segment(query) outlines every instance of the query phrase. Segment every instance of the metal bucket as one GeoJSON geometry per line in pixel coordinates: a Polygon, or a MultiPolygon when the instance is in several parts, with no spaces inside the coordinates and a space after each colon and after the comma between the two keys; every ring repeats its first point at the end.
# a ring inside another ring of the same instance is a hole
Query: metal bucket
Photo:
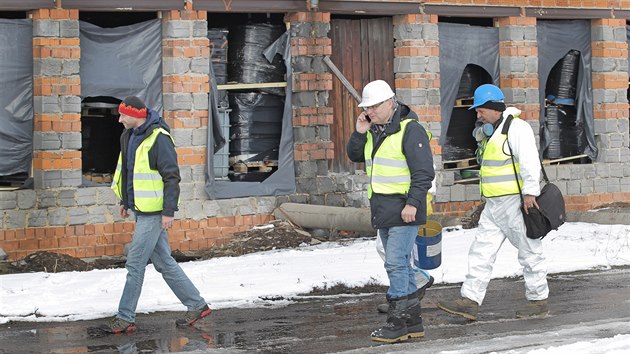
{"type": "Polygon", "coordinates": [[[441,264],[441,252],[442,230],[442,226],[438,221],[429,220],[427,223],[420,226],[413,250],[414,264],[417,268],[428,270],[438,268],[441,264]]]}

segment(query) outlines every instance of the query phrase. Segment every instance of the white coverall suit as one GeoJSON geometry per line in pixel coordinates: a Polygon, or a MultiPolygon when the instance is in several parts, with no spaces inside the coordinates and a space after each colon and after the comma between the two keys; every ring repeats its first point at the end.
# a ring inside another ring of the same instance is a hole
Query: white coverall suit
{"type": "MultiPolygon", "coordinates": [[[[481,305],[485,296],[487,287],[490,280],[494,263],[499,250],[506,238],[518,249],[518,261],[523,267],[523,273],[525,284],[527,300],[542,300],[547,299],[549,291],[547,280],[547,267],[541,239],[529,239],[526,235],[526,230],[521,210],[522,201],[520,195],[516,194],[490,198],[486,198],[486,203],[479,220],[478,232],[470,248],[468,260],[468,273],[461,289],[461,295],[474,301],[481,305]]],[[[540,161],[532,129],[527,122],[516,118],[511,124],[508,133],[508,140],[516,160],[519,164],[521,177],[523,181],[522,194],[536,196],[540,195],[540,161]]],[[[516,117],[520,115],[521,110],[510,106],[503,114],[503,120],[495,130],[494,134],[500,134],[506,117],[511,114],[516,117]]],[[[509,155],[509,148],[504,144],[504,151],[509,155]]]]}

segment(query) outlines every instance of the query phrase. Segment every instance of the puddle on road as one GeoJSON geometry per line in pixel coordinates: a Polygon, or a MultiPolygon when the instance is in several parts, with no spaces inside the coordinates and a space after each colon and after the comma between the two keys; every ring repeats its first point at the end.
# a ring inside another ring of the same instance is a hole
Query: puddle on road
{"type": "Polygon", "coordinates": [[[108,335],[100,337],[90,337],[87,328],[101,324],[104,320],[96,320],[59,323],[30,323],[18,322],[0,326],[0,353],[136,353],[164,353],[201,351],[213,349],[283,353],[297,353],[310,354],[339,351],[374,345],[369,339],[369,333],[384,321],[384,316],[375,312],[376,305],[382,301],[382,296],[354,298],[328,298],[271,309],[262,308],[228,309],[214,312],[212,316],[186,328],[176,328],[175,323],[176,313],[157,313],[141,316],[138,320],[139,331],[128,334],[108,335]]]}
{"type": "Polygon", "coordinates": [[[94,338],[88,335],[85,326],[56,326],[47,328],[0,331],[0,353],[17,351],[27,353],[118,353],[122,354],[184,352],[220,348],[231,348],[235,349],[244,344],[243,333],[208,333],[193,327],[183,330],[179,329],[166,330],[149,326],[134,333],[110,335],[94,338]]]}

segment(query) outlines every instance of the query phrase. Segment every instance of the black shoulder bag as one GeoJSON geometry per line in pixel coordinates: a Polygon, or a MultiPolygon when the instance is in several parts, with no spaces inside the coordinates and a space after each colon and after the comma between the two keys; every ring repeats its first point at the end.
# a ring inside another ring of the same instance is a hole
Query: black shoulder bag
{"type": "MultiPolygon", "coordinates": [[[[527,213],[525,213],[522,191],[519,183],[512,150],[508,140],[505,141],[508,145],[517,184],[522,203],[521,208],[526,228],[526,234],[529,239],[542,239],[552,230],[557,230],[565,221],[566,216],[564,199],[561,192],[557,186],[552,183],[550,183],[541,160],[541,168],[545,184],[542,188],[540,194],[536,199],[539,209],[533,207],[528,209],[527,213]]],[[[510,114],[507,119],[502,130],[502,134],[507,134],[511,122],[513,118],[510,114]]]]}

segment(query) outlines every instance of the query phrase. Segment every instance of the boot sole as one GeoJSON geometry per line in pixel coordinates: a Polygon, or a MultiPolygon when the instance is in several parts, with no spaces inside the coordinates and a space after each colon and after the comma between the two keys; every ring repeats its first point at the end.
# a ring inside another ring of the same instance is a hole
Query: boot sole
{"type": "Polygon", "coordinates": [[[407,337],[411,339],[412,338],[421,338],[425,336],[425,335],[424,331],[420,332],[415,332],[409,333],[408,332],[407,337]]]}
{"type": "Polygon", "coordinates": [[[442,305],[438,303],[437,307],[448,313],[461,316],[465,318],[470,320],[475,321],[477,320],[477,316],[472,315],[468,313],[463,312],[459,312],[442,306],[442,305]]]}
{"type": "Polygon", "coordinates": [[[372,342],[373,341],[387,343],[394,343],[406,341],[409,337],[409,335],[407,334],[394,338],[389,338],[371,337],[372,342]]]}
{"type": "Polygon", "coordinates": [[[199,317],[187,322],[182,322],[178,323],[176,320],[176,326],[179,327],[186,327],[192,325],[197,321],[209,315],[212,311],[212,309],[208,308],[209,309],[201,313],[200,317],[199,317]]]}
{"type": "Polygon", "coordinates": [[[111,330],[111,333],[114,334],[121,334],[125,333],[134,332],[138,329],[137,328],[136,326],[128,326],[127,328],[119,330],[111,330]]]}
{"type": "Polygon", "coordinates": [[[407,329],[408,337],[411,338],[417,338],[424,337],[424,328],[421,322],[420,324],[412,325],[407,324],[407,329]]]}

